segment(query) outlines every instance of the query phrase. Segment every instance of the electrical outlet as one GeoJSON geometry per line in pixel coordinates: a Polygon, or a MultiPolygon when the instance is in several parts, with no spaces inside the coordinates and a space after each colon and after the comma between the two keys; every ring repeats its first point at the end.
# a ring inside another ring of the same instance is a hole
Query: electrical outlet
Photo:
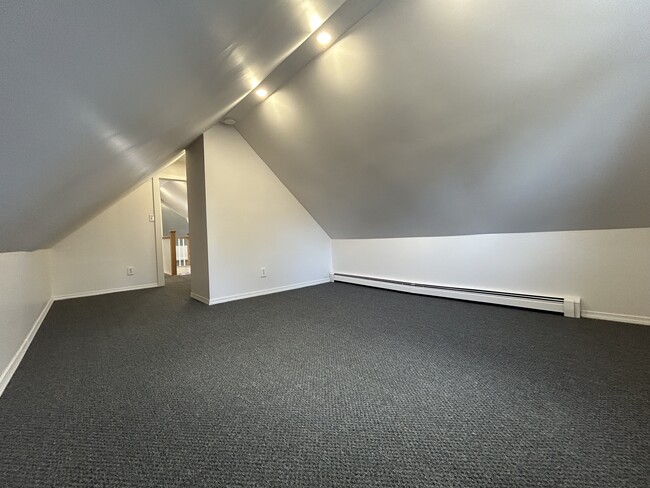
{"type": "Polygon", "coordinates": [[[267,276],[266,272],[266,268],[262,266],[260,276],[261,278],[265,278],[267,276]]]}
{"type": "Polygon", "coordinates": [[[133,266],[129,266],[128,268],[127,266],[127,275],[129,276],[134,275],[134,268],[133,266]]]}

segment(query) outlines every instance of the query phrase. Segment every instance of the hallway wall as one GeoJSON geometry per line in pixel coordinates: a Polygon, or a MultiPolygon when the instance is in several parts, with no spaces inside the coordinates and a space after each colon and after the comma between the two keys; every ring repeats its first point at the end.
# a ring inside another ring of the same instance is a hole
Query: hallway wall
{"type": "MultiPolygon", "coordinates": [[[[328,281],[331,264],[331,240],[321,227],[259,157],[234,128],[218,125],[209,130],[188,149],[188,168],[190,215],[190,228],[192,243],[200,225],[206,228],[207,254],[200,262],[209,269],[209,296],[199,294],[194,281],[192,287],[195,297],[211,304],[328,281]],[[205,218],[194,215],[205,197],[205,218]],[[261,277],[261,268],[265,268],[266,276],[261,277]],[[202,148],[195,147],[203,140],[202,148]],[[201,181],[203,186],[195,187],[201,181]]],[[[194,279],[198,270],[197,246],[192,249],[192,271],[194,279]]]]}

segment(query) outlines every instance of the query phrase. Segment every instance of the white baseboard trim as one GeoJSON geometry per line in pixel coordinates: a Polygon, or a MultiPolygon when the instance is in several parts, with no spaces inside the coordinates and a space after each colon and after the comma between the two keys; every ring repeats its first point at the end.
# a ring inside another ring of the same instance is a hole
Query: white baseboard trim
{"type": "Polygon", "coordinates": [[[276,293],[322,284],[331,282],[329,276],[321,279],[311,281],[288,285],[245,293],[210,299],[209,301],[203,297],[192,297],[202,302],[211,305],[259,296],[276,293]]]}
{"type": "Polygon", "coordinates": [[[33,339],[45,318],[54,300],[53,298],[50,298],[40,313],[27,336],[25,338],[18,350],[0,376],[0,396],[1,396],[12,377],[19,365],[33,339]]]}
{"type": "Polygon", "coordinates": [[[191,298],[207,305],[210,305],[210,300],[207,298],[193,292],[191,292],[190,295],[191,298]]]}
{"type": "Polygon", "coordinates": [[[149,284],[137,285],[133,286],[70,294],[54,296],[50,298],[39,315],[31,329],[18,350],[8,365],[0,376],[0,396],[1,396],[24,356],[35,335],[40,327],[51,307],[54,301],[93,296],[119,292],[130,291],[158,287],[158,283],[151,283],[149,284]]]}
{"type": "Polygon", "coordinates": [[[150,283],[148,284],[136,285],[132,286],[109,289],[76,293],[70,294],[58,295],[53,297],[54,300],[62,300],[100,295],[121,292],[152,288],[161,286],[157,283],[150,283]]]}
{"type": "Polygon", "coordinates": [[[626,323],[650,326],[650,317],[611,313],[585,310],[582,310],[581,317],[592,319],[603,320],[626,323]]]}

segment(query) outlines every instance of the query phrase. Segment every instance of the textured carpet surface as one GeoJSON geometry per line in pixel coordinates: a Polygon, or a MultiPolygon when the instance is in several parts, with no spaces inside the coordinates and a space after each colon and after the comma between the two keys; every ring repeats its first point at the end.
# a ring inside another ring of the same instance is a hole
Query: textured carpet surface
{"type": "Polygon", "coordinates": [[[650,474],[650,328],[586,320],[575,320],[549,314],[403,294],[343,284],[329,284],[208,307],[189,299],[188,281],[177,277],[162,288],[56,302],[0,401],[0,487],[334,486],[563,487],[647,487],[650,474]]]}

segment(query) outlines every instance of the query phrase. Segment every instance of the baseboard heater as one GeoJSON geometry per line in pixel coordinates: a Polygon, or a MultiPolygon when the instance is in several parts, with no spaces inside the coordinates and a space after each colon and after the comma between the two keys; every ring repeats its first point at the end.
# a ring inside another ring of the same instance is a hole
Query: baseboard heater
{"type": "Polygon", "coordinates": [[[561,313],[568,317],[580,318],[580,297],[543,296],[502,291],[477,289],[418,283],[372,277],[338,273],[333,273],[333,281],[343,282],[387,289],[397,291],[425,295],[502,305],[540,310],[561,313]]]}

